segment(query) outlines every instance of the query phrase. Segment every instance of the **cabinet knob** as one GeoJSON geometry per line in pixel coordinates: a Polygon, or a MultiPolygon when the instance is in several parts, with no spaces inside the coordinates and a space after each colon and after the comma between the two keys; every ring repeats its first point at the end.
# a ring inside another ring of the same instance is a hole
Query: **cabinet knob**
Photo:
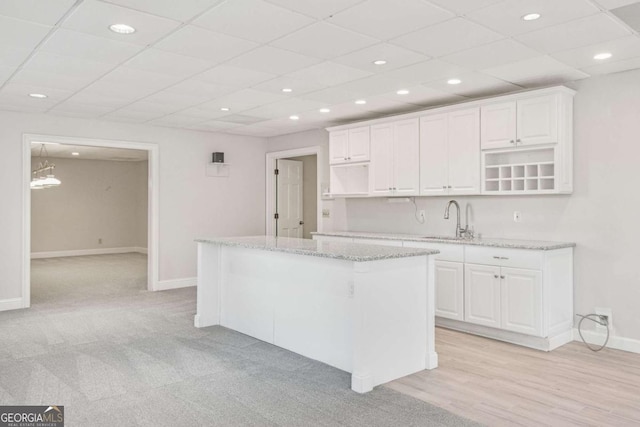
{"type": "Polygon", "coordinates": [[[446,187],[450,189],[453,187],[449,185],[449,186],[446,187]]]}
{"type": "Polygon", "coordinates": [[[446,186],[441,187],[444,189],[445,189],[448,187],[446,186]]]}
{"type": "Polygon", "coordinates": [[[498,279],[499,277],[499,275],[494,275],[494,278],[498,279]]]}
{"type": "Polygon", "coordinates": [[[514,140],[510,140],[510,143],[513,144],[516,142],[514,140]]]}
{"type": "Polygon", "coordinates": [[[503,275],[500,276],[501,279],[505,279],[505,276],[503,275]]]}
{"type": "Polygon", "coordinates": [[[393,188],[389,187],[388,190],[391,191],[392,189],[393,188]]]}
{"type": "Polygon", "coordinates": [[[521,143],[521,139],[517,139],[516,141],[517,143],[521,143]]]}

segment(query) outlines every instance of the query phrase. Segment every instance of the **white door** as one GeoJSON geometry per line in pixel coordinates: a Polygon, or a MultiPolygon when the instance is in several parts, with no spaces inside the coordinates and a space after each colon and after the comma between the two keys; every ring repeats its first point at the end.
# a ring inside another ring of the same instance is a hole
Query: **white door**
{"type": "Polygon", "coordinates": [[[448,163],[448,195],[465,195],[480,194],[480,109],[477,107],[453,112],[449,114],[448,163]]]}
{"type": "Polygon", "coordinates": [[[517,145],[530,145],[554,143],[558,143],[558,104],[559,100],[556,95],[546,96],[521,100],[517,101],[517,145]]]}
{"type": "Polygon", "coordinates": [[[514,147],[516,143],[516,101],[490,105],[481,107],[481,145],[482,149],[489,149],[510,147],[514,147]]]}
{"type": "Polygon", "coordinates": [[[503,267],[501,271],[501,310],[502,328],[508,330],[525,334],[538,336],[542,336],[542,289],[541,272],[537,270],[517,269],[503,267]]]}
{"type": "Polygon", "coordinates": [[[462,321],[464,321],[464,264],[459,262],[437,261],[434,262],[435,268],[435,315],[441,317],[462,321]]]}
{"type": "Polygon", "coordinates": [[[436,114],[420,118],[420,194],[425,196],[436,195],[448,195],[448,114],[436,114]]]}
{"type": "Polygon", "coordinates": [[[419,119],[410,119],[393,123],[394,130],[393,135],[393,181],[394,195],[412,196],[419,194],[420,158],[419,123],[419,119]]]}
{"type": "Polygon", "coordinates": [[[497,328],[501,328],[500,309],[500,267],[474,264],[465,264],[465,280],[464,285],[465,313],[465,321],[472,323],[497,328]]]}
{"type": "Polygon", "coordinates": [[[330,163],[332,164],[343,163],[347,162],[348,153],[348,149],[349,135],[347,130],[339,131],[331,132],[330,135],[329,149],[330,155],[330,163]]]}
{"type": "Polygon", "coordinates": [[[393,124],[386,124],[376,125],[371,127],[370,140],[370,154],[371,158],[369,170],[370,176],[371,194],[375,196],[382,196],[392,194],[393,180],[393,124]]]}
{"type": "Polygon", "coordinates": [[[362,127],[348,130],[348,138],[349,142],[348,147],[348,154],[347,159],[351,162],[368,161],[370,158],[370,130],[369,125],[365,127],[362,127]]]}
{"type": "Polygon", "coordinates": [[[287,237],[302,238],[303,234],[303,162],[299,161],[278,159],[277,162],[278,175],[276,176],[277,186],[277,236],[282,237],[287,237]]]}

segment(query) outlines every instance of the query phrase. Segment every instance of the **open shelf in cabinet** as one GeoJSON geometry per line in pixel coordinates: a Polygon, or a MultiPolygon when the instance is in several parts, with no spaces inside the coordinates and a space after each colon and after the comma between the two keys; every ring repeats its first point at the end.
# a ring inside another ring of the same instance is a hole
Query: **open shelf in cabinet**
{"type": "Polygon", "coordinates": [[[351,197],[365,197],[369,195],[369,162],[363,162],[364,163],[340,164],[331,166],[330,171],[330,195],[334,197],[348,196],[351,197]]]}
{"type": "Polygon", "coordinates": [[[556,173],[554,148],[538,148],[529,150],[508,150],[497,152],[483,152],[483,193],[488,194],[512,194],[551,193],[555,192],[556,173]]]}

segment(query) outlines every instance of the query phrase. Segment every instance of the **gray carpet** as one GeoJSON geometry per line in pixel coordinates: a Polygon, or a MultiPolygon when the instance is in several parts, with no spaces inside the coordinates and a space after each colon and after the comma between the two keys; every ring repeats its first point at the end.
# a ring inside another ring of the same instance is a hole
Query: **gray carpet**
{"type": "Polygon", "coordinates": [[[152,293],[145,291],[146,257],[138,254],[127,254],[36,260],[32,264],[32,309],[0,313],[0,404],[64,405],[68,426],[215,426],[336,426],[457,426],[474,424],[444,410],[383,387],[362,396],[350,391],[350,374],[221,327],[198,329],[192,326],[195,307],[195,288],[152,293]]]}

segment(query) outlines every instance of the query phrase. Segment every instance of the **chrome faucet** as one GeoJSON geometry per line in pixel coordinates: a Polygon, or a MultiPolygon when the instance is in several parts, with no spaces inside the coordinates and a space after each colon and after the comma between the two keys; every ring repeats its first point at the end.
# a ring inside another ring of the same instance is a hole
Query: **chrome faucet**
{"type": "Polygon", "coordinates": [[[461,227],[460,218],[460,206],[456,200],[450,200],[447,205],[445,210],[444,219],[450,219],[449,213],[450,207],[453,204],[456,208],[457,219],[456,220],[456,238],[473,238],[473,232],[469,230],[468,222],[464,228],[461,227]]]}

